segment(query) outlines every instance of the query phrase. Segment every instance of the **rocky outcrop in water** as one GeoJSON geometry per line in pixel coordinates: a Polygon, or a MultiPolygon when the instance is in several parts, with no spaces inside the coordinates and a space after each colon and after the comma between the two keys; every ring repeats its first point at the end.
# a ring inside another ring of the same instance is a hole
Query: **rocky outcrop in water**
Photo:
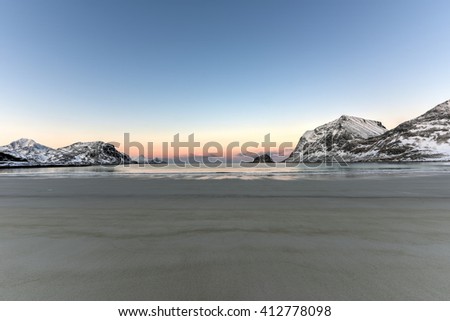
{"type": "Polygon", "coordinates": [[[274,162],[270,156],[269,154],[264,154],[262,155],[256,156],[252,162],[253,163],[274,163],[274,162]]]}

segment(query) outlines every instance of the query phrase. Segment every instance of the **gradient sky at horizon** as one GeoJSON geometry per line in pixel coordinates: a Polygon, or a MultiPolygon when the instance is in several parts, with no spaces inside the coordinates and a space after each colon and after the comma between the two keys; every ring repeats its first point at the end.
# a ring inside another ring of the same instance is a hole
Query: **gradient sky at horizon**
{"type": "Polygon", "coordinates": [[[450,1],[323,0],[273,1],[258,0],[238,1],[168,1],[0,0],[0,107],[2,122],[0,146],[22,137],[32,138],[48,146],[59,147],[78,141],[123,141],[123,133],[130,133],[132,139],[143,143],[169,141],[178,133],[185,139],[192,133],[202,142],[261,141],[268,132],[276,142],[291,142],[295,145],[303,132],[347,114],[382,121],[389,129],[405,120],[418,116],[439,103],[450,98],[450,34],[450,1]]]}

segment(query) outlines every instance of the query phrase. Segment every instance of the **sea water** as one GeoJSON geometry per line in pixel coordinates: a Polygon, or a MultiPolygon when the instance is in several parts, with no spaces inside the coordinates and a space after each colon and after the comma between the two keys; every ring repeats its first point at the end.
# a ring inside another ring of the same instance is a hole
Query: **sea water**
{"type": "Polygon", "coordinates": [[[196,166],[190,165],[166,164],[158,165],[140,164],[75,167],[43,167],[21,168],[6,168],[0,169],[0,176],[47,177],[96,177],[100,176],[125,177],[154,178],[197,179],[201,180],[210,179],[265,179],[292,180],[304,178],[345,177],[359,176],[396,175],[402,176],[450,173],[450,162],[429,162],[425,163],[373,163],[323,164],[287,164],[283,163],[265,164],[224,164],[214,167],[203,164],[196,166]]]}

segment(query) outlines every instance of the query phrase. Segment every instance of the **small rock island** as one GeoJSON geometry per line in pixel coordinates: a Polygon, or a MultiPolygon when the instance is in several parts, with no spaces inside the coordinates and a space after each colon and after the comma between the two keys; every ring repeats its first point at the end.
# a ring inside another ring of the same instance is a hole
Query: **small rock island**
{"type": "Polygon", "coordinates": [[[253,163],[275,163],[272,158],[271,158],[269,154],[264,154],[262,155],[256,156],[252,162],[253,163]]]}

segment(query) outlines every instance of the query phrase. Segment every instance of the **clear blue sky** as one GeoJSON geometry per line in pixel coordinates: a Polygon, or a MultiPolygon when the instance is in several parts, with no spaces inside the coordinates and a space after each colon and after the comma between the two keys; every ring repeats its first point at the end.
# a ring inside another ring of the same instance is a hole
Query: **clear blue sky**
{"type": "Polygon", "coordinates": [[[169,139],[178,132],[182,137],[194,132],[201,141],[262,140],[264,134],[269,133],[278,141],[291,141],[295,143],[304,131],[347,114],[380,120],[389,127],[422,113],[450,97],[450,1],[336,0],[250,1],[164,1],[0,0],[0,109],[3,121],[0,146],[20,137],[33,138],[45,144],[56,147],[81,140],[120,140],[124,132],[130,132],[132,139],[160,141],[169,139]]]}

